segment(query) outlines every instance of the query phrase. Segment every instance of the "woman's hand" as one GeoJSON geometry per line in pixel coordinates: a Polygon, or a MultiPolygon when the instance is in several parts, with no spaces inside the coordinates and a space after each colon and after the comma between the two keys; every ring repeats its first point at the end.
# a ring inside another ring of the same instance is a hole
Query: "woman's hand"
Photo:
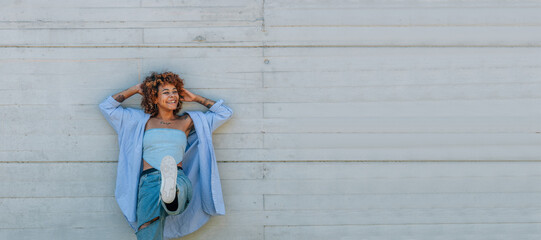
{"type": "Polygon", "coordinates": [[[140,83],[138,84],[133,87],[137,92],[138,93],[141,95],[143,95],[142,86],[141,88],[142,84],[143,83],[140,83]]]}
{"type": "Polygon", "coordinates": [[[192,93],[184,88],[182,88],[179,93],[180,100],[184,102],[191,102],[195,101],[198,95],[192,93]]]}

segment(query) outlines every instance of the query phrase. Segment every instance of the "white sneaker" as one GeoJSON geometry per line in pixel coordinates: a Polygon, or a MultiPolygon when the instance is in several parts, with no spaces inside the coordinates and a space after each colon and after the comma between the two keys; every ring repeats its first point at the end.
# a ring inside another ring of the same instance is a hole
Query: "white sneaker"
{"type": "Polygon", "coordinates": [[[177,171],[177,167],[175,159],[171,156],[168,155],[163,158],[160,165],[161,177],[161,187],[160,192],[161,198],[164,203],[169,203],[173,202],[176,196],[176,189],[177,171]]]}

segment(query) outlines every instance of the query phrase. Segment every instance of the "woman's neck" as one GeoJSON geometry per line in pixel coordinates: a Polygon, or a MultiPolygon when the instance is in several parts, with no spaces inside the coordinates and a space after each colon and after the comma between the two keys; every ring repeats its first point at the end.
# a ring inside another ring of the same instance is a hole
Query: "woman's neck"
{"type": "Polygon", "coordinates": [[[176,119],[176,117],[173,113],[173,111],[159,111],[158,115],[155,117],[161,120],[168,121],[176,119]]]}

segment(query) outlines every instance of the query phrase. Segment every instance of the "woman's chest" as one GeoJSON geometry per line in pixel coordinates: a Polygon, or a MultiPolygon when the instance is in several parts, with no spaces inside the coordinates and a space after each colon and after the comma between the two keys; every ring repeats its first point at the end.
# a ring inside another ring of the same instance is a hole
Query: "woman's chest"
{"type": "Polygon", "coordinates": [[[146,123],[145,127],[145,131],[150,130],[148,129],[163,128],[174,129],[182,131],[187,135],[189,134],[190,130],[190,122],[186,119],[181,116],[177,119],[173,120],[164,120],[156,118],[150,118],[146,123]]]}

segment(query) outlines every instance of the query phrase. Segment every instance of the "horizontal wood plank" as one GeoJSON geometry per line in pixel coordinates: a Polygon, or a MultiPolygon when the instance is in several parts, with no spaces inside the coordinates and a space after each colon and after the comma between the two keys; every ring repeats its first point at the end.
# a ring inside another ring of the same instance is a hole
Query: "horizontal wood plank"
{"type": "Polygon", "coordinates": [[[392,7],[374,6],[382,4],[376,2],[360,4],[344,8],[339,2],[335,5],[331,6],[322,2],[320,8],[309,5],[305,7],[284,5],[275,7],[271,6],[265,9],[265,25],[271,27],[284,27],[301,26],[305,27],[322,26],[363,26],[367,27],[412,26],[436,26],[444,28],[450,26],[478,26],[535,25],[541,23],[541,18],[537,13],[541,8],[529,7],[500,7],[494,6],[488,7],[436,7],[426,1],[425,6],[414,6],[412,2],[410,6],[398,7],[392,7]]]}
{"type": "MultiPolygon", "coordinates": [[[[120,213],[120,210],[114,197],[98,197],[58,197],[50,198],[46,197],[12,198],[0,198],[2,205],[0,208],[3,213],[15,215],[20,214],[27,214],[29,209],[35,209],[35,214],[50,214],[79,213],[83,213],[87,212],[108,214],[111,213],[120,213]]],[[[224,195],[224,201],[228,211],[259,211],[263,210],[263,195],[224,195]]],[[[6,224],[12,224],[7,221],[6,224]]]]}
{"type": "Polygon", "coordinates": [[[524,117],[536,117],[541,116],[541,111],[535,110],[536,106],[540,104],[541,100],[536,98],[526,99],[520,99],[479,99],[463,100],[459,99],[444,101],[411,101],[369,102],[329,103],[263,103],[265,116],[267,118],[293,119],[313,117],[316,118],[372,118],[376,117],[383,118],[397,118],[407,120],[407,119],[424,118],[436,120],[432,118],[453,119],[458,122],[459,118],[465,119],[478,118],[486,118],[486,123],[489,124],[499,118],[507,118],[511,117],[518,120],[524,117]],[[488,120],[489,117],[495,120],[488,120]]]}
{"type": "Polygon", "coordinates": [[[504,145],[493,145],[491,146],[455,146],[413,147],[403,148],[399,147],[373,148],[345,148],[323,149],[312,148],[304,149],[219,149],[215,151],[217,158],[221,161],[462,161],[466,162],[473,161],[538,161],[541,154],[541,150],[535,145],[512,146],[504,145]]]}
{"type": "MultiPolygon", "coordinates": [[[[284,71],[266,72],[263,73],[265,87],[296,87],[309,86],[312,88],[323,87],[378,86],[411,85],[419,86],[429,85],[476,84],[509,83],[515,83],[538,82],[537,76],[541,74],[541,64],[532,59],[527,66],[526,64],[514,64],[510,62],[506,67],[495,63],[493,67],[479,66],[470,66],[470,68],[458,66],[451,66],[432,69],[430,66],[413,68],[398,65],[378,68],[367,63],[364,68],[348,70],[333,71],[331,68],[326,71],[309,71],[303,66],[297,65],[297,69],[289,69],[284,71]]],[[[419,64],[426,65],[430,64],[426,62],[422,62],[414,57],[410,57],[409,61],[419,61],[419,64]]],[[[317,65],[320,60],[326,62],[326,59],[322,58],[313,62],[317,65]]],[[[362,59],[353,59],[352,57],[351,61],[365,61],[362,59]]],[[[290,61],[288,60],[278,59],[278,61],[290,61]]],[[[303,61],[300,56],[298,60],[303,61]]],[[[306,61],[311,61],[307,57],[306,61]]],[[[335,68],[341,68],[339,65],[335,68]]],[[[486,62],[483,64],[491,64],[486,62]]]]}
{"type": "Polygon", "coordinates": [[[367,224],[376,225],[383,225],[390,224],[395,225],[402,224],[406,225],[413,224],[443,224],[486,223],[538,223],[541,217],[541,208],[471,208],[449,209],[428,208],[424,209],[390,209],[352,210],[310,210],[302,211],[298,210],[292,211],[267,211],[266,225],[302,225],[306,226],[337,225],[363,225],[367,224]]]}
{"type": "MultiPolygon", "coordinates": [[[[16,20],[22,22],[40,21],[45,22],[128,22],[139,22],[141,28],[145,26],[143,22],[158,21],[169,21],[173,22],[178,21],[206,21],[210,22],[219,21],[253,21],[260,16],[260,6],[254,5],[237,5],[235,6],[209,7],[138,7],[55,7],[47,6],[46,11],[43,11],[44,8],[15,7],[3,8],[0,9],[0,21],[11,21],[16,20]]],[[[104,28],[107,28],[105,24],[104,28]]]]}
{"type": "MultiPolygon", "coordinates": [[[[261,58],[262,54],[261,49],[253,48],[189,48],[160,46],[155,48],[127,47],[122,47],[80,48],[71,47],[61,48],[43,48],[39,47],[23,48],[0,48],[0,62],[26,62],[33,63],[50,61],[53,62],[78,61],[96,61],[101,60],[110,61],[132,59],[139,59],[154,60],[159,59],[163,60],[170,59],[189,59],[201,62],[191,66],[197,66],[202,69],[206,69],[200,63],[207,63],[201,59],[209,58],[215,61],[225,58],[245,58],[257,57],[261,58]]],[[[156,69],[146,69],[152,71],[159,71],[164,68],[184,74],[196,74],[199,76],[212,72],[209,71],[189,72],[183,67],[178,65],[174,68],[168,65],[167,66],[165,60],[163,65],[156,69]]],[[[211,73],[215,74],[224,74],[223,70],[211,73]]],[[[111,81],[110,84],[122,84],[122,82],[111,81]]],[[[131,74],[133,73],[127,72],[123,74],[131,74]]],[[[143,76],[139,76],[141,81],[143,76]]],[[[259,61],[263,64],[263,60],[259,61]]],[[[30,63],[29,67],[33,67],[30,63]]],[[[205,75],[209,77],[213,75],[205,75]]]]}
{"type": "Polygon", "coordinates": [[[400,0],[373,1],[369,0],[354,0],[356,1],[346,0],[336,1],[331,4],[325,0],[299,0],[295,1],[281,0],[274,0],[272,1],[268,1],[265,6],[268,8],[316,8],[324,9],[331,8],[341,8],[346,9],[366,7],[379,8],[434,8],[438,7],[443,8],[455,7],[466,8],[501,7],[541,7],[541,5],[538,1],[526,0],[517,1],[501,0],[458,1],[448,0],[435,1],[427,0],[412,0],[407,2],[400,0]]]}
{"type": "Polygon", "coordinates": [[[57,227],[29,228],[19,228],[3,229],[0,232],[0,238],[7,239],[78,239],[85,240],[106,239],[108,238],[122,240],[132,240],[136,238],[131,227],[127,223],[123,226],[110,226],[91,228],[71,227],[67,226],[57,227]]]}
{"type": "Polygon", "coordinates": [[[346,27],[267,27],[265,31],[269,34],[265,39],[266,44],[271,45],[278,45],[309,46],[313,47],[326,46],[394,46],[398,47],[409,46],[431,47],[448,46],[464,47],[469,46],[517,47],[515,46],[531,47],[540,46],[536,43],[541,40],[540,26],[475,26],[471,27],[467,26],[433,27],[429,26],[425,27],[346,27]]]}
{"type": "Polygon", "coordinates": [[[14,30],[9,29],[5,30],[0,29],[0,45],[14,45],[23,46],[40,45],[59,45],[63,46],[78,45],[108,45],[143,44],[143,30],[139,29],[42,29],[30,30],[26,29],[14,30]]]}
{"type": "Polygon", "coordinates": [[[317,211],[324,210],[349,210],[372,209],[409,209],[414,208],[419,209],[430,208],[428,209],[439,208],[459,209],[466,208],[498,208],[521,207],[526,208],[539,207],[541,204],[537,199],[541,198],[541,193],[438,193],[434,194],[428,193],[421,193],[417,194],[351,194],[329,195],[280,195],[264,194],[265,210],[278,211],[313,210],[317,211]]]}
{"type": "Polygon", "coordinates": [[[306,239],[331,239],[352,240],[361,238],[369,240],[376,240],[384,238],[417,239],[422,240],[437,239],[441,240],[462,239],[505,240],[520,235],[522,239],[529,240],[533,240],[538,239],[541,235],[541,224],[537,223],[480,223],[476,224],[418,224],[396,225],[392,224],[384,225],[353,225],[311,226],[265,226],[265,240],[306,239]]]}
{"type": "MultiPolygon", "coordinates": [[[[11,239],[23,238],[26,239],[53,239],[57,238],[66,239],[84,239],[82,240],[107,239],[111,238],[118,239],[135,239],[136,237],[133,231],[124,220],[125,225],[117,226],[118,225],[92,228],[53,227],[33,228],[21,228],[3,229],[0,232],[0,238],[11,239]]],[[[235,239],[243,240],[256,239],[263,239],[263,226],[254,226],[250,225],[244,226],[240,226],[230,225],[230,226],[206,224],[199,230],[181,239],[235,239]]]]}
{"type": "Polygon", "coordinates": [[[415,178],[406,180],[402,179],[388,179],[336,180],[257,180],[226,180],[222,181],[224,192],[242,194],[346,194],[361,194],[416,193],[453,193],[458,192],[462,193],[485,192],[537,192],[541,191],[541,187],[533,186],[524,186],[534,181],[539,181],[541,177],[535,177],[515,178],[512,180],[508,177],[477,178],[473,177],[464,177],[459,179],[425,179],[415,178]]]}
{"type": "Polygon", "coordinates": [[[10,8],[17,8],[21,7],[30,8],[58,7],[81,7],[79,8],[86,7],[139,7],[141,3],[128,0],[121,0],[112,2],[107,0],[94,0],[90,1],[84,0],[73,0],[68,2],[60,0],[53,0],[45,2],[40,1],[26,0],[6,0],[2,2],[4,3],[3,7],[7,9],[10,8]]]}
{"type": "MultiPolygon", "coordinates": [[[[366,148],[378,148],[387,147],[391,148],[426,147],[426,148],[447,146],[451,147],[462,146],[478,146],[505,145],[524,146],[541,144],[541,135],[530,133],[519,134],[515,133],[503,134],[494,133],[484,134],[457,133],[447,134],[443,133],[441,134],[433,133],[411,134],[403,133],[395,134],[391,133],[387,134],[375,133],[270,133],[264,135],[264,147],[270,149],[307,149],[311,148],[320,149],[340,149],[349,148],[353,149],[366,148]]],[[[248,144],[246,148],[251,148],[248,144]]]]}

